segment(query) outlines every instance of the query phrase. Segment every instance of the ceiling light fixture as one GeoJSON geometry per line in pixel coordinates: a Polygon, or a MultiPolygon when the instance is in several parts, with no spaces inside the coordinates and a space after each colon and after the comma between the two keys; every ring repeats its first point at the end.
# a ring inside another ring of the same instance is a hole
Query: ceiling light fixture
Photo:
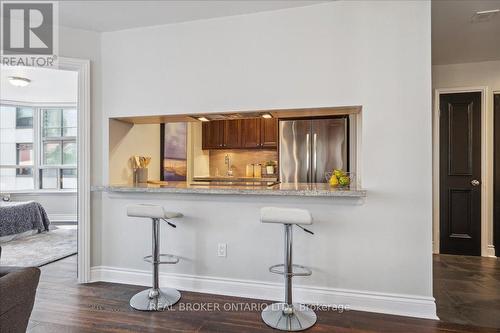
{"type": "Polygon", "coordinates": [[[9,76],[8,79],[11,85],[18,87],[24,87],[30,84],[31,82],[31,80],[26,78],[15,76],[9,76]]]}
{"type": "Polygon", "coordinates": [[[208,122],[210,120],[205,117],[198,117],[197,119],[200,121],[204,122],[208,122]]]}
{"type": "Polygon", "coordinates": [[[488,21],[499,13],[500,13],[500,9],[496,9],[492,10],[478,11],[472,16],[472,21],[475,22],[484,22],[488,21]]]}
{"type": "Polygon", "coordinates": [[[264,113],[266,114],[262,114],[262,118],[269,119],[273,118],[272,117],[272,115],[268,113],[264,113]]]}

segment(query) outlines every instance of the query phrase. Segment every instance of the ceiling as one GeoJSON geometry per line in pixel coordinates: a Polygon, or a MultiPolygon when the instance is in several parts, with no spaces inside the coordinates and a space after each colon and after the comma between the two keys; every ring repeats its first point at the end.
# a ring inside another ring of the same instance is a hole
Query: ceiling
{"type": "Polygon", "coordinates": [[[15,66],[15,67],[0,65],[0,88],[1,94],[0,99],[4,101],[13,101],[33,103],[76,103],[78,90],[78,76],[77,72],[60,70],[38,67],[29,67],[15,66]],[[31,83],[25,87],[18,87],[11,85],[8,79],[9,76],[15,76],[30,79],[31,83]]]}
{"type": "MultiPolygon", "coordinates": [[[[183,0],[155,1],[63,1],[59,2],[60,24],[69,27],[100,32],[107,32],[142,27],[245,14],[314,5],[334,0],[183,0]]],[[[500,13],[488,20],[480,22],[471,19],[477,11],[500,9],[500,0],[432,0],[432,64],[446,64],[495,60],[500,60],[500,13]]]]}
{"type": "Polygon", "coordinates": [[[318,1],[314,0],[232,0],[218,0],[176,1],[59,1],[59,9],[60,25],[75,28],[100,32],[107,32],[149,26],[160,25],[218,17],[229,16],[313,5],[331,1],[327,0],[318,1]]]}
{"type": "Polygon", "coordinates": [[[500,60],[500,13],[488,20],[480,22],[476,20],[472,20],[473,15],[478,11],[500,9],[500,0],[432,0],[432,61],[434,65],[441,64],[446,64],[500,60]]]}

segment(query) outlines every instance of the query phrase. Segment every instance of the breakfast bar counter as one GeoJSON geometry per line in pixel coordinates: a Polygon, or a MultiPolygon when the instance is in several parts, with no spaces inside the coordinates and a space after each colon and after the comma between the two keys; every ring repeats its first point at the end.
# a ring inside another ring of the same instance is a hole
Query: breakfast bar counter
{"type": "Polygon", "coordinates": [[[366,190],[358,188],[348,188],[332,187],[328,184],[324,183],[282,183],[266,185],[247,183],[220,184],[176,182],[168,182],[168,184],[133,184],[98,186],[93,186],[91,190],[95,192],[146,193],[170,193],[193,194],[241,195],[283,196],[331,197],[343,197],[362,198],[366,197],[366,190]]]}

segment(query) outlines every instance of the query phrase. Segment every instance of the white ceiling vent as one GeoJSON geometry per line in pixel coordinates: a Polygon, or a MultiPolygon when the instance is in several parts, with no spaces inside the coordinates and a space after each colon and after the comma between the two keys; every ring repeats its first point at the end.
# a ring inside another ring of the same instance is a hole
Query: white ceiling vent
{"type": "Polygon", "coordinates": [[[488,22],[489,21],[499,13],[500,13],[500,9],[493,9],[495,10],[491,10],[479,11],[474,14],[471,19],[472,23],[488,22]]]}

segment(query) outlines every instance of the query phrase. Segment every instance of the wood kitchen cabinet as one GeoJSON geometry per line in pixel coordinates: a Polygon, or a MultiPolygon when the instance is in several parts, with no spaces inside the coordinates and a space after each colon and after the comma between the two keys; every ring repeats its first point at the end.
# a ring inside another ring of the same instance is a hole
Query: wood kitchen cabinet
{"type": "Polygon", "coordinates": [[[208,122],[202,122],[202,149],[219,149],[223,148],[224,135],[224,121],[212,121],[208,122]]]}
{"type": "Polygon", "coordinates": [[[261,122],[259,118],[254,119],[246,119],[242,120],[242,148],[261,148],[261,122]]]}
{"type": "Polygon", "coordinates": [[[223,120],[224,125],[223,142],[223,148],[241,148],[241,120],[223,120]]]}
{"type": "Polygon", "coordinates": [[[202,149],[248,149],[277,148],[277,119],[272,119],[254,118],[253,119],[219,120],[202,123],[202,149]]]}
{"type": "Polygon", "coordinates": [[[269,148],[273,148],[277,147],[278,129],[277,127],[278,121],[276,118],[266,119],[262,118],[260,122],[260,135],[261,147],[269,148]]]}

